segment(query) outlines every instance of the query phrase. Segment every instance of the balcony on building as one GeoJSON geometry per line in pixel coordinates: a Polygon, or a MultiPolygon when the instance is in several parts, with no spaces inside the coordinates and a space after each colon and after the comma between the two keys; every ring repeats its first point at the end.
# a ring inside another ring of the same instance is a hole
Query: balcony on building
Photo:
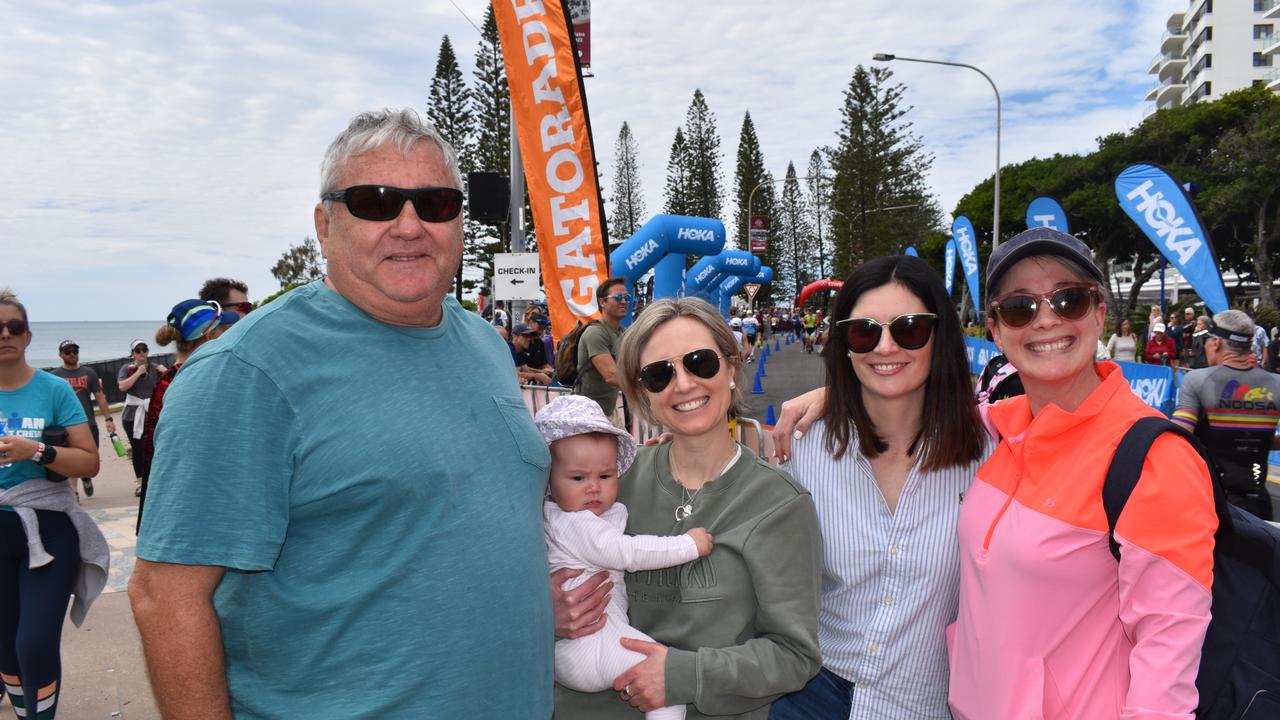
{"type": "Polygon", "coordinates": [[[1280,92],[1280,68],[1272,70],[1263,77],[1263,80],[1267,89],[1274,92],[1280,92]]]}
{"type": "Polygon", "coordinates": [[[1255,9],[1263,13],[1263,17],[1267,19],[1280,19],[1280,0],[1262,0],[1255,3],[1255,9]]]}
{"type": "Polygon", "coordinates": [[[1187,86],[1179,79],[1174,78],[1158,82],[1151,86],[1145,96],[1144,101],[1156,103],[1157,107],[1162,108],[1178,105],[1182,95],[1187,86]]]}
{"type": "Polygon", "coordinates": [[[1187,40],[1187,36],[1183,30],[1179,29],[1176,30],[1171,28],[1166,30],[1161,40],[1160,51],[1165,54],[1170,55],[1181,54],[1183,48],[1187,40]]]}
{"type": "Polygon", "coordinates": [[[1275,33],[1266,37],[1259,38],[1255,40],[1255,49],[1264,56],[1280,57],[1280,33],[1275,33]]]}

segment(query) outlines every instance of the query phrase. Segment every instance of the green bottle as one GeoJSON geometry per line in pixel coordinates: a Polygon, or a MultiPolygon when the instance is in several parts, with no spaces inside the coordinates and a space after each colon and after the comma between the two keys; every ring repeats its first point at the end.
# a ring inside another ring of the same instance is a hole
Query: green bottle
{"type": "Polygon", "coordinates": [[[126,457],[127,452],[126,448],[123,442],[119,437],[117,433],[113,432],[109,434],[113,446],[118,457],[126,457]]]}

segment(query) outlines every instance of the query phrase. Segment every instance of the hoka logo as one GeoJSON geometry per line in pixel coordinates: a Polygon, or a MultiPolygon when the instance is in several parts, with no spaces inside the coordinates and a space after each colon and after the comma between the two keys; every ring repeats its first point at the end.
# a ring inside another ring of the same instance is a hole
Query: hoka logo
{"type": "Polygon", "coordinates": [[[1126,199],[1132,201],[1136,200],[1135,209],[1144,215],[1144,220],[1155,232],[1156,236],[1163,239],[1166,248],[1177,255],[1180,263],[1185,266],[1202,246],[1202,242],[1191,229],[1185,225],[1185,220],[1178,216],[1173,205],[1165,199],[1162,192],[1151,193],[1153,182],[1148,180],[1126,195],[1126,199]]]}
{"type": "Polygon", "coordinates": [[[1147,404],[1153,407],[1159,407],[1165,398],[1168,385],[1168,380],[1164,378],[1143,378],[1130,381],[1132,391],[1147,404]]]}
{"type": "Polygon", "coordinates": [[[651,239],[626,258],[625,263],[629,270],[633,270],[651,253],[658,248],[657,240],[651,239]]]}
{"type": "Polygon", "coordinates": [[[714,234],[712,230],[708,229],[700,229],[681,227],[677,234],[677,239],[685,239],[710,242],[714,240],[714,234]]]}

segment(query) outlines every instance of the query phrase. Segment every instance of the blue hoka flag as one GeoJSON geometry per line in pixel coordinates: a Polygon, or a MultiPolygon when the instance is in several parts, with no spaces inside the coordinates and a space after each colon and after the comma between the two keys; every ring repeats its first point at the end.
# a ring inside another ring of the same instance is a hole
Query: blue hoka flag
{"type": "Polygon", "coordinates": [[[917,252],[914,246],[909,246],[904,250],[904,255],[915,257],[919,257],[917,252]]]}
{"type": "Polygon", "coordinates": [[[981,297],[978,292],[979,280],[979,266],[976,236],[971,222],[966,216],[957,216],[953,222],[952,233],[975,309],[981,308],[981,297]]]}
{"type": "Polygon", "coordinates": [[[1029,203],[1026,215],[1026,222],[1028,229],[1039,227],[1048,227],[1064,233],[1069,233],[1066,214],[1059,202],[1049,196],[1038,196],[1029,203]]]}
{"type": "Polygon", "coordinates": [[[1161,167],[1146,162],[1129,166],[1115,179],[1115,191],[1121,207],[1163,254],[1185,277],[1210,310],[1216,313],[1228,309],[1227,299],[1212,247],[1193,204],[1181,186],[1161,167]]]}
{"type": "Polygon", "coordinates": [[[951,295],[953,288],[953,280],[955,272],[956,258],[957,252],[954,239],[950,239],[946,244],[945,249],[944,278],[946,288],[948,295],[951,295]]]}

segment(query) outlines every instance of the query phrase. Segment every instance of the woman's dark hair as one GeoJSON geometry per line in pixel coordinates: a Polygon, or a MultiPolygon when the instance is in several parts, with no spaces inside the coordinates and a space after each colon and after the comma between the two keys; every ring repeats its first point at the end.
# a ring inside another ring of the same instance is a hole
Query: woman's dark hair
{"type": "MultiPolygon", "coordinates": [[[[857,268],[844,283],[836,298],[833,320],[848,318],[857,302],[864,293],[892,283],[901,285],[921,300],[929,311],[938,315],[933,335],[930,371],[926,382],[921,428],[908,449],[908,454],[921,456],[921,470],[931,471],[972,462],[981,457],[983,445],[982,426],[976,407],[960,323],[940,277],[927,263],[913,256],[888,256],[867,261],[857,268]]],[[[836,459],[844,456],[855,433],[862,454],[873,459],[888,449],[864,405],[861,384],[848,359],[849,349],[845,332],[832,332],[825,354],[827,398],[823,419],[827,428],[826,448],[836,459]]]]}

